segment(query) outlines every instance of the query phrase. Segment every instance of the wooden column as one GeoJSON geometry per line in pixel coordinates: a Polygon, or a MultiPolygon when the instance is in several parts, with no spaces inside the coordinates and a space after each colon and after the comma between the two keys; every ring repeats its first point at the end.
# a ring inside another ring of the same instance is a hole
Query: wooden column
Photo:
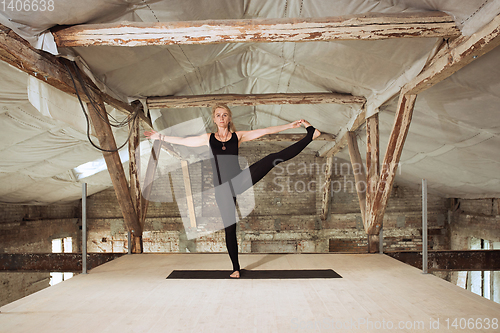
{"type": "Polygon", "coordinates": [[[369,220],[370,224],[367,225],[367,234],[378,234],[381,227],[383,218],[387,204],[392,188],[397,168],[406,138],[408,133],[413,112],[414,105],[416,100],[416,95],[405,95],[401,94],[399,99],[398,108],[383,163],[382,168],[378,182],[377,188],[370,200],[369,215],[369,220]]]}
{"type": "MultiPolygon", "coordinates": [[[[133,204],[142,230],[144,229],[144,220],[142,212],[142,204],[143,198],[142,198],[140,182],[139,178],[140,172],[140,128],[138,119],[129,123],[129,129],[131,133],[128,146],[129,150],[129,162],[130,184],[130,192],[133,204]]],[[[142,244],[137,242],[141,238],[134,237],[134,242],[131,244],[133,253],[141,253],[142,244]]]]}
{"type": "Polygon", "coordinates": [[[104,104],[98,96],[94,96],[97,104],[93,104],[99,109],[96,111],[91,103],[87,104],[90,116],[101,148],[113,152],[103,152],[103,156],[105,160],[122,213],[127,227],[134,237],[142,238],[142,229],[131,198],[128,185],[123,167],[118,153],[116,150],[117,146],[111,128],[104,104]]]}
{"type": "Polygon", "coordinates": [[[350,131],[348,134],[348,144],[350,159],[355,179],[356,187],[360,208],[363,224],[365,224],[366,198],[366,175],[363,163],[359,149],[355,132],[350,131]]]}
{"type": "Polygon", "coordinates": [[[325,220],[329,219],[331,202],[332,198],[331,193],[331,180],[333,168],[333,161],[335,157],[331,156],[326,159],[325,181],[324,181],[322,201],[322,206],[321,219],[325,220]]]}
{"type": "MultiPolygon", "coordinates": [[[[366,154],[367,176],[366,203],[367,211],[369,211],[369,207],[373,206],[374,195],[376,191],[380,172],[379,143],[379,115],[376,114],[366,120],[366,138],[367,150],[366,154]]],[[[373,216],[369,214],[366,214],[364,224],[365,229],[368,234],[368,244],[369,252],[373,253],[377,252],[379,240],[378,231],[375,235],[368,232],[370,230],[369,226],[373,224],[372,220],[373,216]]]]}
{"type": "MultiPolygon", "coordinates": [[[[493,20],[471,36],[461,36],[451,41],[448,47],[442,48],[418,76],[404,86],[401,90],[395,119],[379,178],[377,182],[373,181],[374,173],[369,172],[368,177],[369,183],[367,195],[367,224],[365,228],[369,235],[378,235],[383,219],[388,200],[394,181],[395,174],[410,125],[417,94],[422,92],[448,77],[471,62],[500,45],[500,15],[497,15],[493,20]]],[[[367,161],[367,165],[373,164],[367,161]]]]}

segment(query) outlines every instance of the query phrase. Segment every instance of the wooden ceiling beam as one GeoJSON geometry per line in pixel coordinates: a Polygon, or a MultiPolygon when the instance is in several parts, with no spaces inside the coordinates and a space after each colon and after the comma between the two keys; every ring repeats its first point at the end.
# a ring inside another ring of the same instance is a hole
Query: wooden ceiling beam
{"type": "Polygon", "coordinates": [[[363,97],[353,96],[349,94],[331,93],[272,93],[268,94],[223,94],[182,96],[150,97],[147,100],[147,105],[149,109],[171,108],[210,107],[219,103],[227,104],[229,106],[275,105],[292,104],[338,104],[363,105],[367,100],[363,97]]]}
{"type": "Polygon", "coordinates": [[[476,59],[500,45],[500,14],[475,34],[467,37],[463,36],[450,41],[443,47],[440,50],[425,69],[415,78],[403,87],[401,93],[405,95],[416,95],[422,92],[450,76],[476,59]]]}
{"type": "Polygon", "coordinates": [[[174,44],[200,44],[262,42],[296,42],[319,41],[348,40],[374,40],[394,38],[437,37],[446,37],[459,36],[460,32],[452,16],[438,11],[429,12],[399,13],[368,13],[336,17],[316,18],[247,19],[215,20],[155,23],[143,22],[124,22],[104,24],[90,24],[67,27],[60,27],[52,31],[58,47],[71,47],[100,45],[121,46],[169,45],[174,44]]]}
{"type": "Polygon", "coordinates": [[[365,123],[365,116],[366,112],[363,108],[363,110],[350,120],[347,126],[341,131],[339,135],[340,139],[337,138],[333,146],[327,144],[318,151],[318,157],[330,157],[335,155],[338,153],[348,145],[348,141],[349,133],[347,132],[355,132],[359,128],[365,123]]]}

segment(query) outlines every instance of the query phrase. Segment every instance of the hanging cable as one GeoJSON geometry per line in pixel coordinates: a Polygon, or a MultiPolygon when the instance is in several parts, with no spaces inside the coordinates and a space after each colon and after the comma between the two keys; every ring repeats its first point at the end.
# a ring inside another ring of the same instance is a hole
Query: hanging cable
{"type": "MultiPolygon", "coordinates": [[[[128,142],[132,134],[132,130],[130,128],[127,140],[119,147],[115,149],[110,150],[102,148],[95,144],[92,140],[90,136],[90,122],[89,117],[85,109],[77,87],[73,75],[67,65],[63,63],[70,76],[78,99],[84,115],[86,119],[86,129],[88,141],[97,149],[104,152],[116,152],[123,148],[128,142]]],[[[100,117],[104,121],[108,124],[111,125],[104,115],[100,113],[99,109],[95,104],[99,104],[91,98],[86,90],[85,84],[82,83],[83,80],[79,80],[82,87],[86,95],[95,111],[100,117]]],[[[127,117],[127,121],[126,124],[133,122],[134,126],[138,118],[139,110],[138,105],[131,117],[127,117]]],[[[75,66],[75,71],[80,78],[79,72],[74,63],[73,62],[73,66],[75,66]]],[[[105,112],[107,110],[102,110],[105,112]]]]}
{"type": "Polygon", "coordinates": [[[97,113],[101,119],[111,126],[114,127],[118,128],[123,127],[129,124],[132,120],[129,118],[123,121],[119,121],[115,119],[112,115],[108,114],[108,117],[106,117],[100,112],[98,107],[95,106],[99,103],[93,99],[92,95],[88,93],[87,87],[75,63],[76,62],[72,62],[73,67],[77,76],[77,78],[83,90],[83,91],[89,100],[94,109],[97,113]],[[110,117],[115,123],[111,123],[109,120],[110,117]]]}

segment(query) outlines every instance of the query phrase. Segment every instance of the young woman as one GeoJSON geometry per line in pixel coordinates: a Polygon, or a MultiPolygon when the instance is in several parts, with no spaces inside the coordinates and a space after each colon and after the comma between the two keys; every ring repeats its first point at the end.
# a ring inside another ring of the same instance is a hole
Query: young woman
{"type": "Polygon", "coordinates": [[[216,199],[225,228],[226,244],[229,255],[233,265],[233,272],[229,277],[240,278],[240,268],[238,258],[238,247],[236,235],[236,195],[240,194],[264,177],[273,167],[296,156],[314,139],[321,134],[318,130],[311,126],[309,122],[302,119],[283,125],[248,131],[236,131],[232,119],[232,111],[224,104],[217,104],[212,109],[212,118],[217,128],[216,133],[209,133],[184,138],[162,135],[153,131],[144,133],[148,138],[191,147],[209,146],[213,155],[212,164],[216,199]],[[308,132],[304,138],[290,146],[276,153],[271,154],[258,161],[242,171],[238,161],[238,149],[242,142],[251,141],[260,137],[300,126],[304,126],[308,132]]]}

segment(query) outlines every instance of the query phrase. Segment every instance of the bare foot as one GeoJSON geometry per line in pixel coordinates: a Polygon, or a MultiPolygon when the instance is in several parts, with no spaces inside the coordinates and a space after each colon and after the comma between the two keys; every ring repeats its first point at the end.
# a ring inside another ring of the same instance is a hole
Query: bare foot
{"type": "Polygon", "coordinates": [[[240,273],[239,271],[235,271],[229,276],[232,278],[240,278],[240,273]]]}
{"type": "MultiPolygon", "coordinates": [[[[321,132],[317,129],[315,129],[315,131],[313,135],[313,140],[317,138],[317,137],[321,135],[321,132]]],[[[305,120],[301,120],[301,124],[305,126],[303,127],[306,128],[312,125],[307,121],[305,120]]]]}

